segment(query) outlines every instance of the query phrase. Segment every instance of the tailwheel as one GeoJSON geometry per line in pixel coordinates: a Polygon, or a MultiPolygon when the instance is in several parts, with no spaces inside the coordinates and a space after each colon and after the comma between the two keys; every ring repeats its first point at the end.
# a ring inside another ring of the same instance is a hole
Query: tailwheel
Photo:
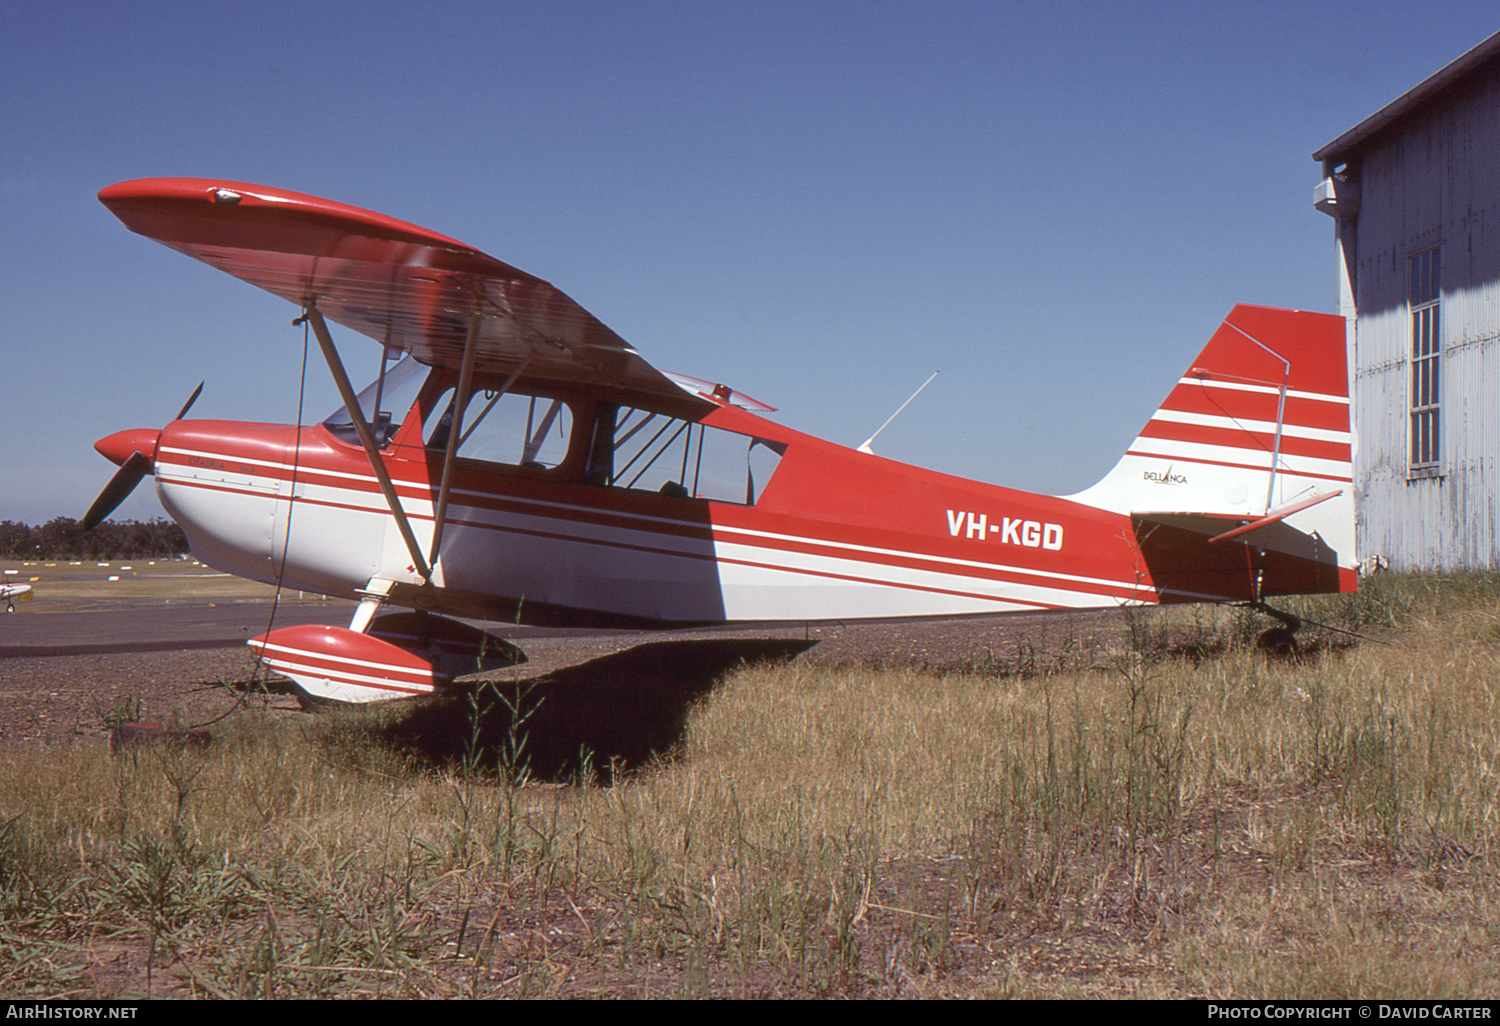
{"type": "Polygon", "coordinates": [[[1269,655],[1284,657],[1294,656],[1299,652],[1295,634],[1303,625],[1302,619],[1298,616],[1275,609],[1261,602],[1247,604],[1252,608],[1279,621],[1281,625],[1266,629],[1257,636],[1257,647],[1269,655]]]}

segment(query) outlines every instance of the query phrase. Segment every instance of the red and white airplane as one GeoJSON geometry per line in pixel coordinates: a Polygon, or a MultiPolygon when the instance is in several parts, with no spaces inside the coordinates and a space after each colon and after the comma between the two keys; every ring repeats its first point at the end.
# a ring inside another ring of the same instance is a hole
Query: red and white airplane
{"type": "Polygon", "coordinates": [[[742,622],[928,617],[1188,602],[1251,602],[1285,594],[1353,591],[1356,580],[1344,320],[1334,316],[1237,305],[1106,478],[1067,498],[1037,495],[920,469],[809,436],[764,419],[769,408],[727,387],[657,370],[618,336],[550,284],[450,238],[363,209],[257,185],[205,179],[149,179],[109,186],[99,199],[131,229],[293,302],[318,340],[346,406],[316,427],[190,420],[109,435],[95,447],[122,468],[85,520],[101,521],[147,473],[203,563],[247,578],[360,601],[351,625],[277,628],[250,645],[313,698],[362,702],[427,692],[483,665],[506,645],[451,616],[512,623],[656,628],[742,622]],[[379,379],[356,397],[329,334],[329,321],[368,336],[385,349],[379,379]],[[385,605],[414,611],[376,616],[385,605]]]}
{"type": "Polygon", "coordinates": [[[0,600],[4,600],[7,613],[15,613],[15,602],[18,598],[24,601],[29,601],[32,588],[29,584],[17,585],[8,584],[0,586],[0,600]]]}

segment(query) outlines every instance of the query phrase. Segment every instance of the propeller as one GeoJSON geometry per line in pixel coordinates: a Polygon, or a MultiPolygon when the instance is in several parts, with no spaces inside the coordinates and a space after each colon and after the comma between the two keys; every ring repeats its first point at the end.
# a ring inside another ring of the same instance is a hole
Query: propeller
{"type": "Polygon", "coordinates": [[[129,495],[151,469],[153,459],[138,451],[133,451],[88,510],[81,522],[82,529],[89,532],[113,512],[129,495]]]}
{"type": "MultiPolygon", "coordinates": [[[[95,449],[121,466],[86,513],[80,525],[84,531],[91,530],[104,520],[126,499],[145,476],[151,471],[161,431],[148,429],[134,429],[113,434],[95,443],[95,449]]],[[[201,381],[173,420],[183,420],[201,393],[204,385],[201,381]]]]}
{"type": "Polygon", "coordinates": [[[190,410],[200,396],[204,386],[204,382],[200,381],[199,385],[193,391],[177,415],[173,420],[182,420],[190,410]]]}

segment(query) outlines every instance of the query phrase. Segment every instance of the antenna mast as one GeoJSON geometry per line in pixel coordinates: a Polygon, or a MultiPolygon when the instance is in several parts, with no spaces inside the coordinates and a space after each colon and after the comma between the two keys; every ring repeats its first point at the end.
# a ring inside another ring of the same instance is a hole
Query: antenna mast
{"type": "Polygon", "coordinates": [[[939,371],[934,371],[932,375],[882,424],[871,437],[858,447],[858,451],[873,454],[871,446],[876,437],[905,409],[930,382],[938,376],[939,371]]]}

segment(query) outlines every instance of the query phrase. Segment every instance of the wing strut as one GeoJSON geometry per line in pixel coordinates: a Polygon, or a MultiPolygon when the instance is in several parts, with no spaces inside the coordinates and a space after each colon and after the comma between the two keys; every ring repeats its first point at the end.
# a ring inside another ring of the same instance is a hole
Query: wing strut
{"type": "Polygon", "coordinates": [[[304,319],[311,325],[366,455],[413,562],[413,566],[424,582],[430,581],[431,572],[418,544],[385,465],[381,459],[370,427],[364,415],[332,340],[326,323],[315,303],[309,300],[304,307],[304,319]]]}
{"type": "Polygon", "coordinates": [[[435,512],[434,531],[429,559],[436,566],[449,501],[451,478],[456,452],[499,398],[505,395],[530,364],[533,353],[528,352],[469,429],[461,435],[462,415],[472,392],[471,376],[472,372],[471,344],[476,336],[479,317],[476,313],[473,318],[464,361],[461,370],[458,392],[455,397],[455,412],[446,448],[438,501],[435,512]]]}
{"type": "Polygon", "coordinates": [[[456,452],[462,438],[463,416],[471,394],[473,374],[481,316],[478,312],[470,313],[469,325],[461,364],[459,381],[453,400],[453,416],[446,443],[442,474],[434,517],[434,525],[431,543],[430,558],[433,563],[437,561],[449,497],[456,452]]]}
{"type": "MultiPolygon", "coordinates": [[[[477,353],[477,341],[482,318],[477,312],[470,315],[470,323],[460,370],[460,377],[454,400],[454,413],[448,436],[438,497],[434,518],[434,528],[429,559],[434,566],[439,558],[439,551],[450,495],[451,483],[457,448],[468,438],[463,429],[463,417],[472,392],[472,376],[477,353]]],[[[515,370],[506,381],[490,404],[507,393],[531,362],[532,354],[529,350],[515,370]]],[[[491,408],[486,407],[479,419],[491,408]]]]}

